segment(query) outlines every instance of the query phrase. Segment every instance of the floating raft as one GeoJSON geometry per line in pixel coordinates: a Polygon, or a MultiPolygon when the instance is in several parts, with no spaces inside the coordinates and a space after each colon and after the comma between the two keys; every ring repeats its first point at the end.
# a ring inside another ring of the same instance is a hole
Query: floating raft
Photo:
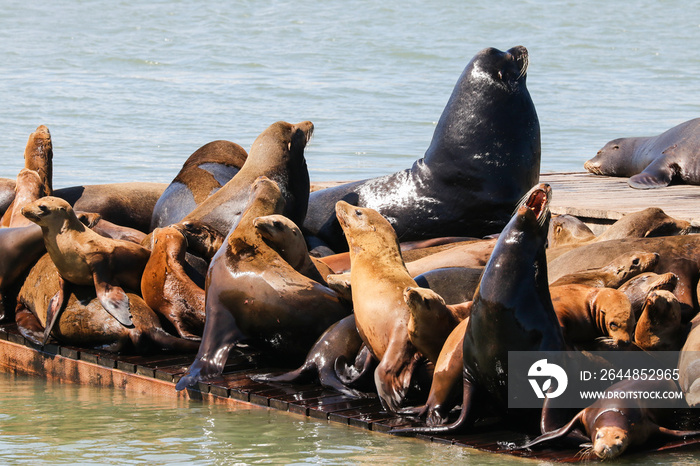
{"type": "MultiPolygon", "coordinates": [[[[21,336],[14,323],[0,324],[0,371],[36,376],[68,383],[77,383],[113,389],[120,388],[136,394],[154,394],[165,397],[183,397],[218,403],[246,403],[380,432],[413,425],[408,418],[383,411],[377,398],[354,399],[316,384],[303,385],[255,382],[249,376],[259,373],[275,371],[266,364],[259,363],[262,355],[246,347],[232,349],[222,377],[199,383],[194,389],[177,392],[174,386],[193,361],[196,355],[161,352],[148,356],[125,355],[67,346],[48,345],[39,348],[21,336]]],[[[693,209],[700,196],[700,186],[673,186],[660,190],[638,191],[628,187],[625,179],[596,176],[584,173],[544,174],[540,179],[553,187],[552,213],[574,215],[593,225],[611,224],[625,214],[653,206],[660,207],[669,215],[689,221],[696,229],[700,228],[700,216],[693,209]]],[[[485,421],[464,434],[418,435],[423,440],[472,448],[484,451],[553,462],[577,462],[587,460],[579,455],[579,449],[539,449],[531,451],[509,450],[508,445],[521,444],[538,433],[515,431],[506,424],[485,421]]],[[[625,458],[679,448],[700,450],[700,438],[651,443],[644,451],[629,452],[625,458]]],[[[335,183],[323,183],[315,187],[331,186],[335,183]]]]}

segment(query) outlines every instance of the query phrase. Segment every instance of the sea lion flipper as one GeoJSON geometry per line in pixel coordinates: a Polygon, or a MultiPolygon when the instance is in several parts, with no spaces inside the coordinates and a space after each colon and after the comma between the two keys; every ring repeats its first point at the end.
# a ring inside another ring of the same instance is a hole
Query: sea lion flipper
{"type": "Polygon", "coordinates": [[[42,340],[43,336],[43,328],[37,317],[26,308],[22,302],[18,302],[15,313],[15,317],[18,329],[23,336],[34,344],[43,346],[42,340]]]}
{"type": "Polygon", "coordinates": [[[526,449],[546,441],[559,438],[564,437],[574,428],[574,426],[582,421],[585,410],[582,410],[570,421],[562,427],[553,431],[545,433],[525,444],[513,449],[526,449]]]}
{"type": "Polygon", "coordinates": [[[127,295],[121,287],[110,284],[112,278],[105,261],[92,262],[94,284],[97,296],[104,309],[118,321],[123,325],[127,327],[133,327],[129,305],[129,300],[127,295]]]}
{"type": "Polygon", "coordinates": [[[412,374],[418,360],[415,356],[416,351],[411,343],[403,339],[392,339],[380,363],[375,370],[375,383],[380,400],[385,409],[391,412],[397,412],[404,398],[409,387],[412,374]]]}
{"type": "Polygon", "coordinates": [[[652,189],[667,186],[671,183],[674,173],[671,160],[673,153],[673,146],[665,151],[640,173],[629,178],[628,183],[632,188],[641,189],[652,189]]]}
{"type": "Polygon", "coordinates": [[[50,336],[52,329],[57,321],[65,299],[66,293],[67,282],[59,276],[59,289],[50,300],[47,310],[46,319],[46,324],[43,335],[42,346],[45,346],[50,336]]]}

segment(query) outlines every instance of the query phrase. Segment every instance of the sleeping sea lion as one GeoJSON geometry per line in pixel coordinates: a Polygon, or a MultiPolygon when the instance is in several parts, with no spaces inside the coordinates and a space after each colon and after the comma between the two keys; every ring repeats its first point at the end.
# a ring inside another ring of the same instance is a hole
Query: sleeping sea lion
{"type": "Polygon", "coordinates": [[[680,306],[674,294],[669,291],[659,289],[649,293],[647,297],[641,314],[637,322],[634,334],[634,340],[637,346],[646,351],[677,351],[681,349],[685,340],[686,332],[681,323],[681,315],[680,306]]]}

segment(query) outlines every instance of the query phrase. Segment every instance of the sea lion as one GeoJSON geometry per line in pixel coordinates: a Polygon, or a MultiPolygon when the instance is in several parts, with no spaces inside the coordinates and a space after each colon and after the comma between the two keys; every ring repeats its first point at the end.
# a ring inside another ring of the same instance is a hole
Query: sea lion
{"type": "Polygon", "coordinates": [[[548,247],[553,248],[571,245],[577,245],[594,240],[596,236],[590,228],[582,221],[574,216],[566,214],[553,216],[550,222],[550,226],[548,236],[548,247]]]}
{"type": "Polygon", "coordinates": [[[628,183],[631,187],[639,189],[649,189],[663,187],[675,182],[696,185],[700,184],[700,162],[696,156],[700,148],[700,117],[680,124],[654,137],[631,137],[615,139],[609,142],[591,159],[584,163],[584,168],[590,172],[599,175],[629,177],[628,183]]]}
{"type": "MultiPolygon", "coordinates": [[[[46,196],[22,208],[22,214],[41,227],[46,248],[64,280],[79,285],[94,284],[97,295],[105,309],[124,325],[132,325],[129,309],[129,300],[121,285],[132,290],[140,289],[141,275],[150,255],[148,250],[134,243],[106,238],[88,229],[80,221],[67,201],[53,196],[46,196]]],[[[53,320],[66,297],[59,291],[49,312],[47,336],[53,324],[53,320]]]]}
{"type": "Polygon", "coordinates": [[[30,223],[20,216],[20,209],[28,203],[41,197],[52,194],[52,162],[53,154],[51,137],[47,126],[41,125],[29,136],[24,153],[24,168],[18,175],[15,187],[15,197],[0,221],[0,226],[6,227],[25,226],[30,223]]]}
{"type": "Polygon", "coordinates": [[[604,266],[575,272],[565,275],[550,283],[550,286],[558,286],[572,284],[577,284],[597,287],[618,288],[629,280],[640,274],[652,269],[657,265],[659,258],[658,253],[638,251],[630,251],[616,257],[608,264],[604,266]]]}
{"type": "Polygon", "coordinates": [[[620,291],[610,288],[602,288],[571,284],[572,285],[550,286],[550,293],[554,309],[562,329],[565,340],[570,344],[585,343],[600,337],[610,337],[615,344],[628,345],[633,339],[635,328],[635,317],[628,299],[626,295],[620,291]]]}
{"type": "Polygon", "coordinates": [[[16,301],[14,297],[17,291],[14,286],[20,277],[27,273],[40,257],[45,253],[45,249],[42,230],[39,226],[32,224],[28,226],[11,228],[0,228],[0,285],[0,322],[12,315],[16,301]]]}
{"type": "Polygon", "coordinates": [[[76,216],[84,225],[102,236],[109,238],[123,240],[133,242],[140,245],[148,235],[134,228],[124,227],[102,219],[101,215],[96,213],[80,212],[76,212],[76,216]]]}
{"type": "Polygon", "coordinates": [[[414,277],[417,285],[423,288],[428,288],[434,291],[449,305],[454,305],[472,300],[480,279],[483,272],[483,267],[476,268],[456,267],[445,267],[428,271],[414,277]]]}
{"type": "Polygon", "coordinates": [[[607,395],[581,411],[563,427],[540,436],[518,448],[529,448],[544,442],[565,437],[575,428],[581,427],[592,442],[592,447],[585,452],[586,456],[592,452],[601,459],[608,460],[618,457],[629,448],[642,446],[653,436],[662,435],[684,438],[690,436],[700,435],[700,431],[682,431],[665,428],[660,425],[673,413],[673,409],[654,407],[649,398],[633,395],[639,392],[669,392],[679,390],[673,380],[656,380],[624,380],[613,385],[606,390],[607,395]]]}
{"type": "MultiPolygon", "coordinates": [[[[491,406],[498,411],[505,412],[508,402],[508,351],[560,351],[566,349],[563,334],[552,305],[547,279],[546,244],[550,214],[549,207],[551,188],[544,183],[533,187],[501,234],[485,268],[478,288],[475,294],[463,343],[463,392],[462,409],[459,417],[453,424],[418,428],[398,429],[392,432],[442,432],[453,431],[472,421],[470,417],[474,407],[474,398],[480,394],[487,394],[491,406]]],[[[528,382],[524,378],[515,382],[527,386],[528,382]]]]}
{"type": "Polygon", "coordinates": [[[638,320],[639,319],[648,294],[654,290],[664,290],[674,292],[679,279],[678,276],[672,273],[658,274],[651,272],[646,272],[632,278],[619,287],[619,291],[625,293],[631,304],[632,310],[638,320]]]}
{"type": "MultiPolygon", "coordinates": [[[[65,299],[65,306],[52,330],[52,336],[62,343],[87,348],[91,347],[111,351],[134,350],[140,352],[144,352],[155,347],[190,352],[197,349],[199,343],[181,339],[169,334],[163,329],[157,316],[137,294],[128,293],[129,302],[134,325],[130,328],[123,326],[105,311],[97,298],[93,287],[70,285],[70,290],[65,299]]],[[[52,298],[62,286],[59,273],[49,255],[45,254],[31,270],[21,289],[18,297],[17,320],[19,329],[23,336],[39,346],[43,344],[45,327],[52,298]]]]}
{"type": "Polygon", "coordinates": [[[158,200],[168,185],[164,183],[136,182],[76,186],[58,189],[53,192],[53,196],[65,199],[77,211],[100,213],[103,219],[119,225],[136,229],[143,232],[148,232],[153,209],[158,200]]]}
{"type": "Polygon", "coordinates": [[[265,215],[280,214],[284,208],[284,199],[276,182],[261,176],[253,185],[250,201],[239,222],[211,261],[206,280],[206,319],[201,345],[194,362],[175,387],[180,391],[200,380],[220,375],[231,347],[245,338],[250,344],[273,352],[279,362],[290,360],[296,363],[305,357],[312,345],[329,326],[349,314],[350,310],[332,290],[302,275],[294,269],[263,241],[254,225],[254,219],[265,215]]]}
{"type": "MultiPolygon", "coordinates": [[[[351,314],[330,326],[319,338],[311,349],[303,365],[295,370],[278,375],[268,374],[253,375],[252,380],[267,382],[300,383],[313,380],[315,375],[323,387],[331,388],[345,395],[358,398],[369,396],[363,392],[348,386],[344,381],[340,379],[336,370],[338,363],[355,360],[364,344],[357,330],[355,322],[355,316],[351,314]]],[[[363,362],[361,369],[365,369],[370,365],[363,362]]]]}
{"type": "Polygon", "coordinates": [[[416,161],[411,168],[393,174],[316,191],[310,195],[308,212],[302,228],[305,233],[317,237],[337,253],[348,250],[334,212],[336,201],[343,200],[351,204],[376,210],[391,222],[401,242],[440,236],[470,236],[481,237],[500,231],[509,220],[516,204],[539,179],[540,155],[540,131],[536,111],[526,86],[526,73],[529,62],[527,48],[518,45],[505,52],[492,48],[483,49],[468,64],[460,77],[438,122],[431,142],[423,158],[416,161]]]}
{"type": "Polygon", "coordinates": [[[21,214],[21,209],[26,205],[46,195],[45,187],[38,172],[26,168],[22,168],[17,177],[15,197],[10,207],[0,221],[0,226],[5,227],[21,227],[33,224],[21,214]]]}
{"type": "MultiPolygon", "coordinates": [[[[497,242],[497,239],[485,239],[481,240],[457,243],[443,247],[437,252],[420,257],[410,253],[415,251],[410,251],[405,254],[406,266],[410,274],[414,276],[439,268],[448,267],[457,267],[476,268],[485,266],[497,242]]],[[[419,250],[415,252],[430,252],[426,250],[419,250]]]]}
{"type": "Polygon", "coordinates": [[[665,290],[654,290],[649,293],[635,328],[634,337],[635,344],[645,351],[679,351],[683,345],[686,333],[681,324],[681,316],[680,305],[674,294],[665,290]]]}
{"type": "Polygon", "coordinates": [[[679,376],[679,386],[684,393],[687,404],[692,407],[696,407],[700,406],[700,314],[694,317],[690,324],[690,329],[685,342],[681,350],[678,364],[679,376]]]}
{"type": "Polygon", "coordinates": [[[236,225],[247,204],[253,182],[260,176],[267,176],[279,186],[285,201],[283,214],[299,225],[303,221],[307,208],[310,183],[304,153],[305,147],[313,133],[313,125],[309,120],[296,124],[280,121],[271,125],[257,137],[252,146],[246,162],[238,173],[219,190],[204,201],[185,217],[183,221],[201,222],[211,227],[222,235],[227,235],[232,227],[236,225]]]}
{"type": "Polygon", "coordinates": [[[216,140],[208,143],[196,150],[185,162],[177,175],[163,193],[154,207],[149,231],[179,222],[195,208],[229,181],[240,170],[247,158],[247,152],[238,144],[223,140],[216,140]]]}
{"type": "Polygon", "coordinates": [[[447,338],[458,323],[469,316],[472,300],[459,306],[448,306],[440,295],[431,289],[416,287],[406,287],[403,292],[405,300],[409,310],[409,319],[407,327],[409,340],[430,362],[435,363],[447,338]]]}
{"type": "Polygon", "coordinates": [[[435,364],[431,386],[428,397],[424,405],[420,406],[401,409],[399,413],[414,415],[421,418],[425,418],[426,425],[430,427],[447,423],[449,412],[459,403],[462,389],[463,353],[463,340],[469,320],[468,316],[454,328],[445,341],[435,364]]]}
{"type": "Polygon", "coordinates": [[[178,229],[171,227],[155,228],[151,238],[152,244],[150,257],[145,266],[141,280],[141,293],[144,300],[149,307],[162,315],[171,323],[182,338],[200,340],[203,331],[205,318],[205,292],[191,280],[185,270],[185,257],[187,246],[186,238],[178,229]]]}
{"type": "Polygon", "coordinates": [[[0,178],[0,215],[4,215],[8,208],[11,204],[14,198],[15,192],[15,179],[0,178]]]}
{"type": "Polygon", "coordinates": [[[382,406],[388,411],[397,412],[408,390],[413,372],[416,367],[421,349],[414,346],[409,337],[410,311],[404,297],[404,289],[417,286],[408,272],[402,258],[396,233],[387,219],[373,209],[354,206],[339,200],[336,206],[337,217],[348,241],[351,263],[351,283],[352,301],[358,330],[363,340],[379,363],[375,372],[375,383],[382,406]]]}
{"type": "Polygon", "coordinates": [[[697,278],[700,273],[700,235],[682,235],[664,237],[619,239],[593,243],[572,250],[549,262],[548,266],[550,275],[550,280],[554,281],[564,275],[582,270],[604,266],[616,257],[627,252],[636,251],[653,252],[659,254],[659,260],[656,266],[650,270],[658,274],[671,272],[677,275],[679,279],[677,286],[674,292],[680,303],[684,322],[689,321],[695,314],[696,292],[697,278]]]}
{"type": "Polygon", "coordinates": [[[223,244],[225,240],[225,235],[222,235],[212,228],[202,223],[186,221],[171,225],[183,233],[187,240],[188,250],[209,262],[217,252],[223,244]]]}
{"type": "Polygon", "coordinates": [[[286,262],[303,275],[322,284],[326,284],[326,277],[335,272],[322,261],[310,256],[302,232],[296,224],[282,215],[270,215],[256,218],[253,225],[258,231],[263,240],[279,254],[286,262]]]}

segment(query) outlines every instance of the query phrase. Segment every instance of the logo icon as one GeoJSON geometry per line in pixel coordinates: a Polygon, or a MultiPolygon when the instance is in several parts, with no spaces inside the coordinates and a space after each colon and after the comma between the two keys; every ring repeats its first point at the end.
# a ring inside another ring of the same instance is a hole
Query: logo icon
{"type": "Polygon", "coordinates": [[[540,385],[536,379],[530,378],[528,379],[537,397],[541,399],[548,398],[555,398],[561,395],[566,389],[568,382],[568,378],[563,368],[556,364],[548,363],[546,359],[540,359],[531,366],[528,372],[529,377],[547,378],[540,385]],[[552,385],[552,379],[556,379],[556,390],[549,392],[552,385]]]}

